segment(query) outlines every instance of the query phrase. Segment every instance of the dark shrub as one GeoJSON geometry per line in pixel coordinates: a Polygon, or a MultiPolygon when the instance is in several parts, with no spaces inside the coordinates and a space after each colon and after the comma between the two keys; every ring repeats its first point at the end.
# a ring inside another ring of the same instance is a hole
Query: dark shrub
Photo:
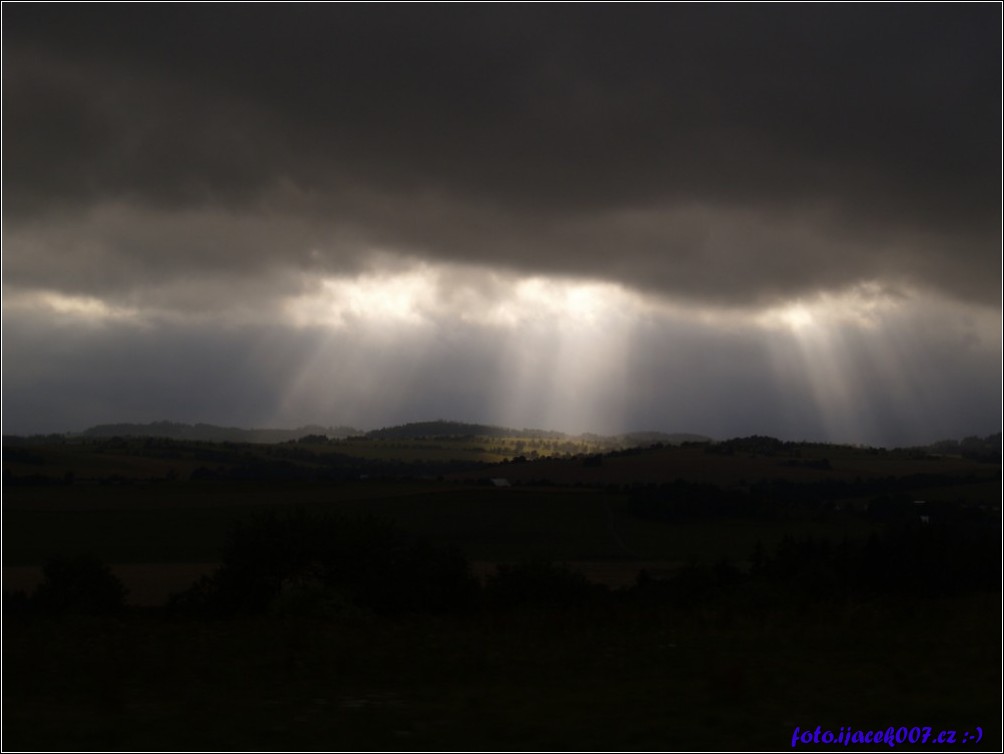
{"type": "Polygon", "coordinates": [[[32,606],[40,612],[58,614],[68,613],[91,614],[111,614],[121,611],[124,606],[126,590],[121,582],[101,560],[89,555],[80,555],[72,557],[59,557],[51,559],[44,565],[43,580],[31,597],[32,606]]]}
{"type": "Polygon", "coordinates": [[[224,614],[292,613],[328,616],[347,610],[368,610],[378,614],[396,614],[417,612],[445,612],[469,608],[476,602],[478,587],[464,555],[454,550],[412,540],[390,523],[378,519],[307,515],[301,511],[273,513],[233,528],[225,548],[221,568],[172,601],[174,608],[224,614]]]}
{"type": "Polygon", "coordinates": [[[16,590],[3,590],[3,617],[8,618],[22,616],[31,612],[31,603],[29,595],[23,590],[18,589],[16,590]]]}
{"type": "Polygon", "coordinates": [[[746,575],[729,560],[721,560],[714,564],[701,564],[693,562],[676,570],[672,575],[657,579],[645,570],[639,572],[634,591],[635,596],[648,600],[667,601],[678,606],[689,607],[701,604],[706,604],[730,595],[743,585],[746,575]]]}
{"type": "Polygon", "coordinates": [[[581,574],[563,566],[544,561],[532,561],[511,565],[499,565],[495,573],[487,578],[485,585],[485,596],[488,606],[495,609],[568,607],[586,605],[607,592],[605,587],[590,582],[581,574]]]}

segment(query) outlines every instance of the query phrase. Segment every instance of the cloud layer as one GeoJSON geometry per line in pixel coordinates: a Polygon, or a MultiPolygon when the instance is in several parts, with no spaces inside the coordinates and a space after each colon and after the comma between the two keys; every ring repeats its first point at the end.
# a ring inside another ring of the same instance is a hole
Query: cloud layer
{"type": "MultiPolygon", "coordinates": [[[[232,422],[251,423],[251,407],[287,388],[292,371],[328,348],[356,353],[355,366],[332,383],[347,397],[383,368],[397,374],[411,358],[414,385],[393,385],[418,418],[467,412],[473,420],[519,401],[493,382],[517,374],[492,354],[523,352],[523,373],[590,372],[593,386],[628,379],[633,401],[579,385],[599,424],[678,425],[680,399],[654,397],[660,380],[681,380],[669,358],[638,357],[664,342],[706,371],[699,381],[719,397],[697,402],[690,429],[728,433],[770,418],[720,396],[745,391],[730,362],[742,362],[761,405],[780,406],[781,394],[817,394],[820,381],[800,367],[790,326],[786,351],[762,325],[764,313],[836,299],[862,313],[898,300],[897,316],[874,326],[836,318],[865,395],[875,393],[866,355],[880,341],[908,342],[897,370],[924,369],[928,384],[940,384],[943,358],[968,370],[948,387],[980,386],[968,399],[999,412],[999,394],[984,379],[1000,362],[1000,8],[996,6],[629,6],[295,6],[8,6],[4,9],[3,179],[5,342],[5,398],[73,388],[74,400],[49,414],[79,415],[96,385],[117,383],[103,368],[154,348],[168,361],[211,365],[219,352],[256,370],[244,393],[216,371],[193,367],[188,381],[217,386],[234,405],[232,422]],[[593,324],[610,358],[583,362],[589,348],[569,345],[563,309],[523,345],[508,340],[537,315],[530,290],[542,280],[571,292],[607,285],[605,311],[593,324]],[[385,356],[371,348],[376,332],[408,326],[425,351],[385,356]],[[106,355],[95,361],[72,345],[86,343],[106,355]],[[782,351],[797,379],[776,371],[782,351]],[[395,311],[416,314],[420,322],[395,322],[395,311]],[[264,342],[283,358],[257,355],[264,342]],[[548,359],[563,344],[565,362],[548,359]]],[[[145,365],[135,380],[164,399],[115,404],[113,387],[101,421],[132,411],[160,419],[194,397],[182,373],[157,379],[145,365]]],[[[286,422],[319,409],[319,388],[305,389],[259,419],[286,422]]],[[[788,428],[824,431],[809,409],[795,402],[788,428]]],[[[379,410],[331,419],[374,424],[379,410]]],[[[553,421],[575,422],[569,396],[553,421]]],[[[895,435],[891,413],[876,423],[895,435]]]]}

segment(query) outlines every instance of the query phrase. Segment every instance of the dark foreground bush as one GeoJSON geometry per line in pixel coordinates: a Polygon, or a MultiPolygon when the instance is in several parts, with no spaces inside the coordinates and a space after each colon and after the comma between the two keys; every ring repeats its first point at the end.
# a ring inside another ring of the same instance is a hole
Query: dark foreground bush
{"type": "Polygon", "coordinates": [[[89,555],[78,555],[71,557],[59,557],[51,559],[44,565],[42,582],[28,599],[26,606],[33,612],[49,614],[64,614],[68,613],[102,615],[115,614],[124,608],[126,590],[122,583],[100,559],[89,555]]]}
{"type": "Polygon", "coordinates": [[[845,540],[837,544],[824,539],[785,537],[770,554],[759,545],[752,556],[748,572],[724,561],[714,565],[693,564],[666,578],[656,579],[644,572],[639,575],[635,595],[685,606],[713,602],[737,593],[775,594],[791,604],[805,605],[836,601],[881,598],[954,598],[976,593],[1000,592],[1000,532],[984,526],[911,524],[906,526],[893,526],[862,541],[845,540]]]}
{"type": "Polygon", "coordinates": [[[409,538],[390,523],[378,519],[307,515],[302,511],[271,513],[233,529],[225,548],[221,568],[172,601],[171,606],[178,611],[223,615],[285,613],[326,617],[349,611],[363,610],[383,615],[461,611],[472,607],[478,598],[478,585],[463,554],[455,549],[440,547],[409,538]]]}
{"type": "Polygon", "coordinates": [[[563,566],[544,561],[532,561],[511,565],[499,565],[495,573],[487,578],[484,589],[485,601],[489,609],[498,610],[529,608],[563,608],[585,606],[607,593],[606,587],[588,581],[583,574],[570,570],[563,566]]]}

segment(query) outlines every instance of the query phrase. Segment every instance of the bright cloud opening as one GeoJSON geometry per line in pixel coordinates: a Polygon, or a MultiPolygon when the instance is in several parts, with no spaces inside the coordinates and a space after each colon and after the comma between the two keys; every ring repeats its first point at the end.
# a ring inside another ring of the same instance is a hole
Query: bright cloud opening
{"type": "Polygon", "coordinates": [[[284,311],[289,320],[297,326],[324,326],[331,327],[420,325],[451,320],[498,328],[518,328],[544,325],[562,328],[605,326],[648,308],[642,298],[615,284],[538,276],[522,278],[485,270],[457,270],[444,266],[423,265],[401,271],[367,273],[353,277],[325,278],[309,292],[286,301],[284,311]]]}
{"type": "Polygon", "coordinates": [[[884,318],[895,314],[906,301],[906,297],[900,293],[893,293],[874,283],[859,285],[845,291],[821,293],[814,297],[796,300],[763,310],[755,319],[762,326],[768,329],[782,329],[797,335],[806,336],[826,328],[849,325],[860,328],[873,328],[880,325],[884,318]]]}
{"type": "Polygon", "coordinates": [[[57,319],[90,326],[108,323],[141,323],[144,315],[140,309],[111,303],[94,296],[68,294],[57,291],[20,291],[4,289],[3,296],[4,313],[42,313],[57,319]]]}

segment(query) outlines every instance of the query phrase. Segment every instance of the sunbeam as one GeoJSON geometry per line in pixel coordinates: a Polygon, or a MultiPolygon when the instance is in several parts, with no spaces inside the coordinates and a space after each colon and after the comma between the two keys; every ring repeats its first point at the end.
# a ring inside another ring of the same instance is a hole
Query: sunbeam
{"type": "Polygon", "coordinates": [[[629,345],[634,324],[647,307],[641,298],[613,284],[543,277],[519,278],[483,271],[484,281],[467,269],[461,276],[453,270],[426,266],[322,281],[309,292],[286,302],[284,313],[295,327],[319,329],[322,344],[287,387],[280,413],[318,393],[326,385],[339,395],[352,394],[354,403],[383,404],[385,408],[410,401],[415,383],[453,384],[460,395],[470,392],[450,374],[434,376],[439,366],[450,363],[452,370],[476,377],[484,391],[482,414],[498,422],[540,426],[562,426],[585,431],[600,426],[621,426],[629,345]],[[471,341],[480,342],[481,348],[470,349],[471,341]],[[455,348],[462,341],[466,355],[455,348]]]}

